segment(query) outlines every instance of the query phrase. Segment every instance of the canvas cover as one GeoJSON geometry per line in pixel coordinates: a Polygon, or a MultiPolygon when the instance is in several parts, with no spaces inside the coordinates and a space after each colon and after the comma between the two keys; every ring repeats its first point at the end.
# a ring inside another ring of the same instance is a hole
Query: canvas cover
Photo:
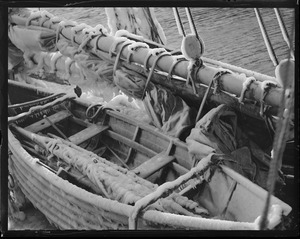
{"type": "Polygon", "coordinates": [[[265,162],[268,162],[268,157],[264,151],[254,142],[248,138],[246,133],[242,131],[241,127],[238,124],[238,115],[228,106],[223,104],[211,110],[197,122],[195,127],[191,131],[190,135],[186,139],[188,146],[190,157],[194,159],[195,164],[205,156],[213,152],[222,155],[222,159],[223,163],[236,171],[260,186],[267,189],[268,167],[265,162]]]}

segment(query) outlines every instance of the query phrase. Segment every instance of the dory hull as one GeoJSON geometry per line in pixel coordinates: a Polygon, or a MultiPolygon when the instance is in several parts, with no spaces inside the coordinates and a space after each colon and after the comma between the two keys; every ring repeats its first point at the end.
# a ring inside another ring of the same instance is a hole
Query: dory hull
{"type": "MultiPolygon", "coordinates": [[[[40,164],[38,158],[29,153],[13,131],[9,130],[8,134],[9,146],[9,166],[10,172],[18,183],[22,191],[32,204],[44,214],[50,222],[60,229],[125,229],[132,228],[130,222],[136,205],[130,205],[95,194],[79,187],[62,178],[45,166],[40,164]]],[[[186,185],[192,189],[183,194],[207,209],[210,217],[196,217],[165,212],[150,209],[142,210],[138,217],[137,229],[166,229],[170,228],[183,229],[226,230],[251,230],[258,229],[258,221],[262,213],[267,193],[266,191],[224,165],[218,165],[212,173],[207,172],[204,176],[205,180],[199,185],[186,185]]],[[[133,120],[117,112],[107,110],[106,117],[101,122],[110,129],[92,137],[103,137],[107,142],[111,140],[111,146],[119,156],[129,155],[129,151],[134,151],[128,161],[129,171],[136,172],[139,168],[140,176],[148,179],[150,184],[158,183],[153,192],[141,199],[141,203],[151,196],[155,198],[161,191],[168,192],[167,188],[171,185],[171,191],[179,192],[176,185],[180,186],[187,182],[183,179],[191,173],[192,163],[189,158],[186,144],[177,139],[162,134],[153,127],[133,120]],[[143,173],[147,171],[143,165],[154,166],[148,163],[157,155],[167,150],[169,156],[174,156],[173,160],[157,169],[153,169],[153,173],[149,175],[143,173]],[[134,132],[140,136],[134,139],[134,132]],[[168,176],[163,178],[164,172],[168,176]],[[173,170],[173,179],[170,177],[173,170]]],[[[31,106],[35,105],[35,99],[44,98],[52,94],[45,90],[27,86],[14,82],[9,82],[9,96],[12,104],[21,103],[18,96],[19,102],[15,102],[15,98],[11,92],[24,92],[20,95],[30,96],[31,106]]],[[[271,229],[280,223],[282,215],[289,215],[291,207],[277,198],[272,196],[269,216],[271,229]]],[[[67,105],[72,114],[84,122],[85,113],[88,106],[78,100],[71,100],[67,105]]],[[[40,122],[46,111],[41,115],[33,113],[34,117],[27,117],[15,122],[20,128],[30,129],[30,125],[40,122]]],[[[102,156],[117,164],[118,160],[112,153],[106,152],[102,156]]],[[[49,127],[39,132],[50,132],[49,127]]],[[[165,193],[158,197],[165,197],[170,193],[165,193]]],[[[47,110],[49,116],[55,113],[47,110]]],[[[26,109],[26,105],[22,105],[22,109],[26,109]]],[[[20,107],[12,108],[16,111],[20,107]]],[[[74,136],[78,133],[71,132],[74,136]]],[[[87,124],[87,128],[92,126],[87,124]]],[[[72,134],[67,137],[72,138],[72,134]]]]}

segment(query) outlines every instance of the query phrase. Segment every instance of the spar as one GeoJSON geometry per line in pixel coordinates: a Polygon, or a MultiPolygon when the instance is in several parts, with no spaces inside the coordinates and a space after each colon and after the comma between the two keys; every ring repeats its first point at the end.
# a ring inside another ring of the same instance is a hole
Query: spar
{"type": "MultiPolygon", "coordinates": [[[[54,16],[46,11],[30,11],[26,9],[9,9],[9,69],[11,73],[8,92],[9,168],[12,194],[16,195],[18,190],[59,229],[158,229],[243,230],[274,229],[278,226],[286,225],[285,217],[293,217],[290,192],[281,193],[294,177],[293,168],[284,146],[294,141],[294,56],[290,40],[283,30],[290,52],[289,58],[278,63],[270,42],[259,11],[255,9],[268,52],[276,64],[275,78],[204,57],[206,45],[197,30],[190,9],[185,8],[192,34],[187,34],[183,27],[178,10],[173,9],[182,43],[180,51],[166,47],[166,39],[152,9],[146,8],[112,8],[106,10],[109,20],[110,33],[100,24],[94,27],[54,16]],[[96,103],[83,99],[82,94],[88,86],[97,88],[101,94],[96,103]],[[43,81],[50,81],[49,87],[39,87],[43,81]],[[122,19],[121,15],[129,18],[130,26],[122,19]],[[145,117],[136,117],[137,111],[145,117]],[[147,26],[142,29],[139,24],[147,26]],[[146,16],[141,20],[138,16],[146,16]]],[[[284,25],[281,18],[277,18],[282,30],[284,25]]],[[[9,198],[10,206],[14,205],[14,198],[9,198]]],[[[11,211],[16,214],[16,209],[11,207],[11,211]]]]}
{"type": "MultiPolygon", "coordinates": [[[[63,38],[78,45],[102,59],[114,63],[117,55],[121,50],[119,63],[124,66],[134,65],[127,63],[135,63],[134,70],[144,71],[147,68],[152,68],[157,56],[153,55],[154,50],[158,55],[165,53],[157,63],[157,68],[165,74],[160,74],[156,77],[152,77],[151,82],[165,86],[183,98],[191,101],[197,105],[201,100],[207,87],[216,74],[220,71],[219,69],[205,64],[198,70],[194,80],[200,96],[195,96],[191,87],[185,85],[188,74],[188,61],[184,60],[177,62],[178,56],[172,54],[165,49],[161,49],[160,53],[157,53],[157,48],[153,49],[149,47],[135,47],[134,51],[130,50],[128,46],[122,49],[121,43],[124,42],[126,37],[132,37],[132,34],[118,36],[118,33],[114,36],[105,34],[99,29],[94,29],[89,26],[83,26],[77,30],[74,30],[76,23],[72,21],[64,21],[45,12],[37,12],[33,13],[28,11],[21,14],[11,14],[10,19],[11,23],[23,26],[38,26],[46,29],[51,30],[57,34],[57,40],[63,38]],[[147,58],[147,66],[144,64],[147,58]],[[166,79],[173,79],[169,81],[166,79]]],[[[253,116],[259,117],[260,108],[255,105],[245,103],[241,108],[237,97],[247,99],[253,102],[260,102],[270,106],[269,111],[271,114],[276,115],[277,110],[281,103],[280,98],[283,91],[282,87],[278,86],[271,80],[266,87],[266,83],[256,79],[249,84],[245,84],[249,79],[241,74],[232,73],[223,75],[215,82],[214,86],[219,88],[219,94],[210,94],[209,99],[214,102],[220,103],[225,101],[239,109],[243,108],[247,112],[253,116]]],[[[57,59],[56,66],[59,70],[65,70],[65,59],[62,58],[57,59]]],[[[34,54],[34,60],[39,63],[40,54],[34,54]]],[[[50,65],[50,56],[43,62],[50,65]]],[[[76,67],[73,64],[70,69],[76,71],[76,67]]],[[[137,44],[135,40],[131,40],[132,45],[137,44]]]]}

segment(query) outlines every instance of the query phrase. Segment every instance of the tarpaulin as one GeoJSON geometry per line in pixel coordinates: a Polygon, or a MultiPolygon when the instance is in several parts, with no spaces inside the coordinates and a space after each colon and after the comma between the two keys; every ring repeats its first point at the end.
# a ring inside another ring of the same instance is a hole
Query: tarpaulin
{"type": "Polygon", "coordinates": [[[151,84],[151,90],[147,91],[145,97],[143,101],[146,110],[148,114],[152,119],[152,123],[159,128],[165,133],[171,136],[175,137],[179,137],[182,132],[193,124],[193,120],[195,116],[195,112],[185,103],[183,99],[173,94],[167,89],[151,84]]]}
{"type": "Polygon", "coordinates": [[[223,160],[224,164],[228,166],[257,184],[264,188],[267,188],[268,168],[268,161],[263,150],[251,140],[248,138],[246,133],[242,131],[238,124],[238,116],[229,106],[223,105],[219,105],[219,106],[211,110],[197,122],[195,128],[192,129],[190,134],[186,140],[188,147],[190,156],[195,162],[195,164],[204,157],[213,152],[219,154],[223,154],[227,156],[225,160],[223,160]]]}

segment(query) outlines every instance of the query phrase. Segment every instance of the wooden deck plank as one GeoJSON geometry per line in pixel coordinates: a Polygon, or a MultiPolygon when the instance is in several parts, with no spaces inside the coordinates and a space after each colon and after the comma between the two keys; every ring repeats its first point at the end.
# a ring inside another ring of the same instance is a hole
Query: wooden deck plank
{"type": "Polygon", "coordinates": [[[106,130],[110,127],[108,126],[103,126],[94,124],[77,133],[69,137],[69,140],[75,144],[78,145],[92,137],[93,137],[106,130]]]}
{"type": "MultiPolygon", "coordinates": [[[[30,125],[25,128],[25,130],[27,130],[31,132],[36,133],[51,126],[51,124],[45,119],[43,119],[30,125]]],[[[64,110],[63,111],[59,111],[59,112],[52,115],[47,118],[51,121],[51,122],[56,123],[71,116],[71,115],[68,111],[64,110]]]]}

